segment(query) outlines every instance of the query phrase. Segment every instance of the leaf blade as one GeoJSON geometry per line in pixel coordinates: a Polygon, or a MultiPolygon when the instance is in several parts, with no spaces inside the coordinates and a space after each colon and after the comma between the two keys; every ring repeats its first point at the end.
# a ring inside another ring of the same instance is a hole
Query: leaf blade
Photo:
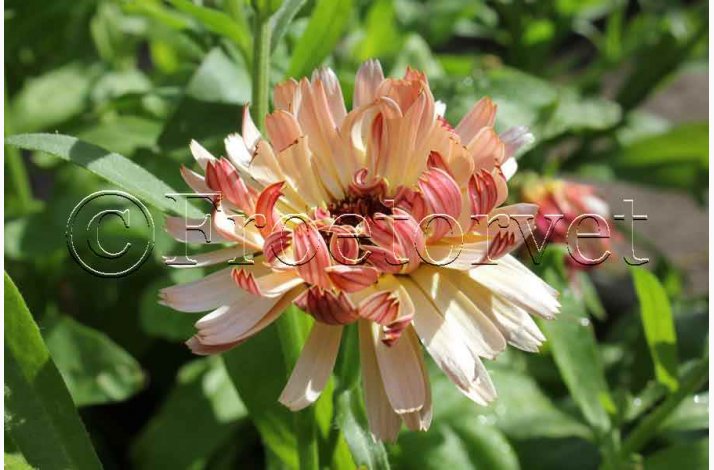
{"type": "Polygon", "coordinates": [[[654,365],[656,379],[671,391],[675,391],[679,385],[677,374],[678,361],[676,348],[677,344],[676,336],[670,303],[665,291],[661,284],[655,276],[645,269],[634,266],[630,268],[640,304],[640,316],[644,330],[646,339],[654,365]]]}
{"type": "Polygon", "coordinates": [[[14,442],[30,465],[41,468],[55,469],[64,468],[101,468],[100,462],[93,448],[83,424],[75,410],[71,397],[43,341],[38,328],[17,288],[5,272],[4,286],[5,290],[5,341],[6,389],[5,393],[6,419],[6,427],[14,442]]]}
{"type": "MultiPolygon", "coordinates": [[[[22,134],[6,137],[6,143],[26,150],[45,152],[83,167],[112,183],[117,185],[162,211],[182,214],[183,210],[182,204],[173,201],[164,195],[178,192],[149,172],[125,157],[67,135],[37,133],[39,134],[22,134]]],[[[201,211],[188,204],[188,217],[202,217],[201,211]]]]}
{"type": "Polygon", "coordinates": [[[299,77],[306,76],[313,69],[320,65],[333,49],[340,37],[349,20],[352,10],[352,0],[318,0],[305,31],[294,49],[288,72],[291,77],[299,77]]]}

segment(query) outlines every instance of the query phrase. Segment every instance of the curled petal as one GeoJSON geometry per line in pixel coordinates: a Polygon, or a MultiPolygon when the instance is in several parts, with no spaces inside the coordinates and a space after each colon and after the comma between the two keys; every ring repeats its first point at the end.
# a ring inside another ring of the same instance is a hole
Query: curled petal
{"type": "Polygon", "coordinates": [[[380,199],[387,193],[387,182],[382,178],[372,176],[367,168],[364,168],[357,171],[354,175],[353,180],[349,187],[351,195],[352,194],[363,197],[372,197],[380,199]]]}
{"type": "Polygon", "coordinates": [[[292,233],[287,230],[275,230],[266,238],[263,247],[263,251],[267,262],[271,264],[277,261],[281,261],[281,255],[289,248],[292,238],[292,233]]]}
{"type": "Polygon", "coordinates": [[[296,267],[302,278],[309,283],[324,288],[329,288],[331,284],[330,280],[325,271],[331,265],[330,254],[326,244],[319,231],[310,223],[296,225],[293,235],[296,267]]]}
{"type": "MultiPolygon", "coordinates": [[[[419,181],[419,186],[423,194],[432,215],[443,215],[448,216],[453,220],[459,217],[461,211],[462,203],[460,190],[453,178],[445,171],[438,168],[431,168],[425,172],[419,181]]],[[[441,218],[435,218],[431,223],[433,232],[430,238],[430,241],[438,240],[451,231],[453,231],[452,222],[441,218]]]]}
{"type": "Polygon", "coordinates": [[[367,266],[335,265],[328,268],[326,271],[330,279],[336,288],[348,293],[358,291],[377,282],[379,275],[379,271],[373,267],[367,266]]]}
{"type": "Polygon", "coordinates": [[[361,261],[358,259],[360,251],[357,231],[354,227],[346,225],[336,225],[330,228],[331,234],[329,249],[332,257],[336,262],[342,265],[355,265],[361,261]]]}
{"type": "Polygon", "coordinates": [[[303,283],[302,279],[296,275],[295,271],[273,271],[262,276],[256,277],[252,271],[246,269],[234,268],[232,272],[232,279],[238,286],[256,296],[269,297],[276,297],[303,283]]]}
{"type": "Polygon", "coordinates": [[[279,224],[279,216],[275,207],[278,200],[282,195],[282,190],[284,183],[281,181],[267,186],[258,196],[255,209],[255,214],[261,216],[261,220],[256,221],[261,232],[265,236],[269,235],[279,224]]]}
{"type": "Polygon", "coordinates": [[[213,190],[221,193],[226,199],[246,213],[250,214],[255,204],[255,193],[247,188],[235,167],[226,159],[221,159],[213,162],[209,162],[206,169],[206,184],[213,190]]]}
{"type": "Polygon", "coordinates": [[[296,306],[309,313],[318,321],[331,325],[342,325],[354,322],[359,317],[356,309],[344,292],[334,293],[328,289],[322,289],[318,287],[312,287],[299,296],[295,301],[296,306]]]}

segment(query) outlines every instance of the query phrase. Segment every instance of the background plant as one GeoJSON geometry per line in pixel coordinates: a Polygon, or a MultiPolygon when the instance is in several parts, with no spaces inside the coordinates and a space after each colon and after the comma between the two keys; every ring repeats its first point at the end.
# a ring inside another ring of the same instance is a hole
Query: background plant
{"type": "MultiPolygon", "coordinates": [[[[190,162],[187,144],[192,137],[219,153],[224,135],[239,129],[242,104],[252,100],[256,117],[267,104],[264,84],[304,75],[325,62],[336,70],[349,100],[354,72],[362,60],[378,56],[390,75],[401,74],[408,65],[427,71],[435,96],[447,103],[447,117],[456,121],[477,98],[489,94],[499,105],[498,129],[524,123],[532,128],[537,142],[520,156],[520,168],[547,175],[585,178],[591,181],[628,181],[686,193],[703,205],[708,189],[708,122],[672,123],[644,111],[641,105],[657,90],[684,71],[707,66],[707,2],[589,0],[525,1],[308,0],[139,1],[85,0],[42,2],[31,0],[6,3],[5,135],[45,132],[67,134],[95,145],[81,153],[62,151],[75,141],[59,136],[20,135],[6,139],[5,244],[6,276],[6,465],[50,468],[138,467],[213,468],[242,466],[295,467],[312,465],[298,452],[304,435],[315,435],[315,461],[338,468],[368,467],[593,468],[644,464],[645,468],[702,467],[707,464],[707,296],[685,295],[687,277],[664,253],[655,253],[654,271],[601,268],[596,277],[580,273],[583,289],[573,291],[558,246],[550,250],[539,270],[562,291],[563,313],[558,321],[542,325],[549,340],[539,356],[510,351],[488,365],[501,396],[493,406],[484,409],[467,402],[437,374],[433,374],[436,416],[429,434],[403,433],[396,445],[374,444],[365,431],[358,380],[349,341],[345,342],[334,380],[308,416],[294,416],[275,401],[296,357],[277,349],[279,328],[272,328],[222,358],[195,359],[183,345],[195,320],[156,304],[157,289],[202,273],[167,270],[160,256],[177,251],[176,244],[159,229],[152,261],[120,281],[91,277],[70,259],[64,240],[65,221],[75,203],[98,189],[136,186],[158,222],[164,209],[162,184],[183,190],[177,167],[190,162]],[[116,152],[115,163],[129,159],[150,173],[101,171],[92,163],[104,150],[116,152]]],[[[122,227],[109,225],[106,244],[124,245],[126,234],[122,227]]],[[[300,312],[290,312],[291,331],[308,331],[300,312]]],[[[639,236],[638,246],[651,245],[639,236]]]]}

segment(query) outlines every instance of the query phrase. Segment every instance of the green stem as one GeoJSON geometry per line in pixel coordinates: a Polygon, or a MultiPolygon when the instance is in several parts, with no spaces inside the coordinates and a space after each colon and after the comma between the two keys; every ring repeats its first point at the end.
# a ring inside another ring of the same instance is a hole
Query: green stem
{"type": "MultiPolygon", "coordinates": [[[[26,169],[19,150],[15,147],[9,146],[5,146],[5,154],[11,183],[15,188],[21,207],[25,212],[29,212],[34,204],[34,200],[26,169]]],[[[8,116],[8,99],[7,86],[5,86],[4,92],[5,104],[4,108],[5,112],[5,116],[8,116]]],[[[13,134],[13,130],[8,123],[6,118],[4,130],[6,136],[13,134]]]]}
{"type": "Polygon", "coordinates": [[[686,397],[697,390],[706,382],[708,375],[708,368],[709,358],[705,357],[696,364],[685,376],[682,381],[679,389],[667,398],[651,413],[645,417],[635,429],[629,433],[621,449],[621,454],[624,458],[628,458],[631,454],[637,452],[648,443],[663,422],[679,405],[686,397]]]}
{"type": "Polygon", "coordinates": [[[268,106],[270,54],[271,32],[269,17],[256,14],[254,21],[254,30],[252,66],[252,101],[251,106],[253,120],[262,132],[264,119],[268,111],[268,106]]]}
{"type": "MultiPolygon", "coordinates": [[[[311,406],[294,414],[294,427],[297,438],[297,448],[299,456],[299,469],[304,470],[319,470],[319,453],[317,439],[315,409],[311,406]]],[[[277,322],[277,327],[287,371],[291,371],[299,357],[304,341],[304,332],[300,317],[303,313],[297,309],[290,309],[285,311],[277,322]]]]}

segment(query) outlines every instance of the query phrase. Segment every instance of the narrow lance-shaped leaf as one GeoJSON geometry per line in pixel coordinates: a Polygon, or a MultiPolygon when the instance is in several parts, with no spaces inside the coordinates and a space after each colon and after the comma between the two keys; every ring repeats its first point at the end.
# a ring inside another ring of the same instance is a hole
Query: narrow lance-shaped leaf
{"type": "MultiPolygon", "coordinates": [[[[610,419],[608,411],[614,411],[614,405],[609,391],[591,323],[586,314],[583,306],[568,288],[563,288],[561,298],[561,314],[556,321],[542,322],[543,329],[553,352],[554,359],[562,377],[572,396],[588,423],[600,433],[606,432],[610,427],[610,419]]],[[[559,284],[553,276],[547,276],[546,280],[552,285],[559,284]]]]}
{"type": "Polygon", "coordinates": [[[4,282],[5,296],[5,426],[15,444],[31,466],[44,469],[63,469],[70,468],[93,469],[101,467],[86,431],[76,411],[70,395],[42,340],[39,330],[18,290],[6,273],[4,282]]]}
{"type": "Polygon", "coordinates": [[[352,0],[318,0],[306,29],[296,46],[291,60],[288,75],[294,77],[301,77],[306,75],[320,64],[333,50],[344,30],[352,14],[352,0]]]}
{"type": "Polygon", "coordinates": [[[642,268],[632,266],[631,271],[640,305],[640,314],[647,342],[654,364],[656,379],[671,391],[678,389],[677,367],[678,366],[676,336],[670,304],[664,289],[654,274],[642,268]]]}
{"type": "MultiPolygon", "coordinates": [[[[184,202],[179,196],[172,200],[166,194],[180,193],[140,166],[123,156],[66,135],[41,133],[39,134],[23,134],[7,137],[6,144],[15,146],[27,150],[45,152],[83,167],[112,183],[126,190],[133,195],[161,210],[183,215],[185,209],[184,202]]],[[[189,204],[187,216],[199,218],[204,215],[199,210],[189,204]]]]}

